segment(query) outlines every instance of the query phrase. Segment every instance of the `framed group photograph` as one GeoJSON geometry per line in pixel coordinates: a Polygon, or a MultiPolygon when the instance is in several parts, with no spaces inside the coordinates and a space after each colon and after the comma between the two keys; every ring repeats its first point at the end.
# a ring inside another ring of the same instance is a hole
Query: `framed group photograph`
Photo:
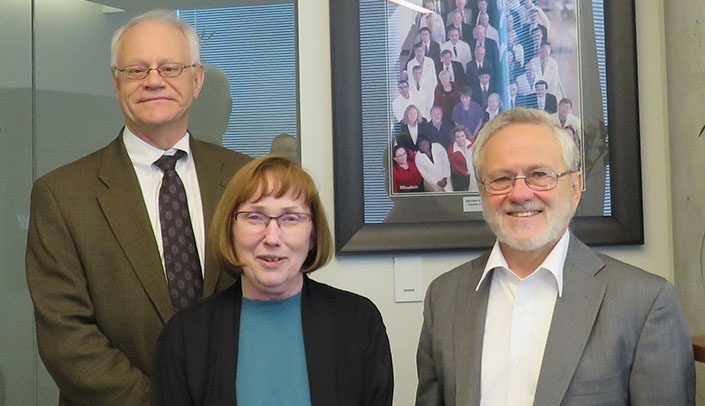
{"type": "Polygon", "coordinates": [[[634,1],[616,2],[577,0],[452,0],[448,1],[354,0],[331,3],[336,250],[337,254],[413,252],[489,248],[495,239],[483,220],[481,202],[468,153],[481,127],[501,111],[520,106],[548,111],[560,126],[571,132],[582,153],[581,169],[585,182],[583,197],[570,227],[580,239],[591,245],[643,244],[643,224],[634,11],[634,1]]]}

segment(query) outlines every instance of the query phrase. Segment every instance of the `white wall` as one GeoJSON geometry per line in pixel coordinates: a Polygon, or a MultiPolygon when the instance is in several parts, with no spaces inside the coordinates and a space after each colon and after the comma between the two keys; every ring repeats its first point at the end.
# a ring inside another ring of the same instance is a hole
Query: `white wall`
{"type": "MultiPolygon", "coordinates": [[[[642,180],[644,191],[645,245],[639,246],[600,248],[604,252],[673,280],[673,249],[669,182],[670,176],[667,131],[667,115],[663,15],[662,3],[651,0],[636,0],[640,99],[642,160],[643,166],[642,180]]],[[[329,218],[333,219],[332,117],[330,71],[329,5],[327,0],[299,0],[299,16],[302,159],[304,166],[313,172],[319,181],[320,189],[329,218]]],[[[422,318],[422,303],[395,304],[394,299],[393,256],[347,256],[335,258],[328,267],[314,274],[316,279],[365,295],[375,302],[383,314],[392,345],[396,383],[394,405],[413,405],[416,382],[415,367],[415,351],[422,318]]],[[[463,253],[423,255],[424,285],[428,284],[435,277],[457,265],[476,256],[476,251],[463,253]]]]}
{"type": "MultiPolygon", "coordinates": [[[[701,52],[705,43],[705,3],[700,0],[692,0],[684,2],[664,2],[665,49],[664,58],[668,61],[669,115],[668,139],[670,147],[672,177],[671,181],[675,279],[693,336],[705,334],[705,283],[701,274],[705,262],[701,251],[705,230],[705,184],[700,177],[705,171],[705,137],[697,136],[705,121],[703,106],[705,102],[705,85],[702,80],[705,75],[705,52],[701,52]]],[[[698,404],[705,404],[705,387],[699,387],[697,395],[698,404]]],[[[697,362],[696,376],[705,377],[705,364],[697,362]]]]}

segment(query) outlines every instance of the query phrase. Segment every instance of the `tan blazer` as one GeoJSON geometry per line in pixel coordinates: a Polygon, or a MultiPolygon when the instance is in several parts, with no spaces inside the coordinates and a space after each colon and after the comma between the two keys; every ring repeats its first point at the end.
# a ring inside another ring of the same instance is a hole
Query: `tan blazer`
{"type": "MultiPolygon", "coordinates": [[[[41,358],[60,389],[60,404],[121,405],[148,404],[150,363],[157,337],[173,311],[157,246],[135,172],[120,135],[111,144],[81,159],[55,170],[37,180],[32,190],[26,261],[27,280],[35,311],[38,347],[41,358]]],[[[206,231],[225,186],[234,173],[251,158],[215,145],[191,138],[191,145],[201,192],[206,231]]],[[[225,288],[235,280],[218,268],[206,251],[204,297],[225,288]]]]}

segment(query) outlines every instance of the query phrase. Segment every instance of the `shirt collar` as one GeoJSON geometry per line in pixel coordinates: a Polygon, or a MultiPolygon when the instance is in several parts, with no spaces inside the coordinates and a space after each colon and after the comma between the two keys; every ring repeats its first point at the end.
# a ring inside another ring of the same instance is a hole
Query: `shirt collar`
{"type": "MultiPolygon", "coordinates": [[[[453,145],[453,152],[458,152],[465,153],[465,152],[457,143],[453,142],[452,147],[453,145]]],[[[466,149],[470,149],[471,146],[467,146],[466,149]]]]}
{"type": "Polygon", "coordinates": [[[182,150],[186,152],[186,157],[181,161],[185,162],[189,160],[191,156],[190,145],[189,139],[190,135],[188,132],[169,150],[163,150],[152,145],[146,142],[137,136],[126,126],[123,131],[122,137],[125,147],[130,158],[134,165],[142,167],[149,167],[164,154],[171,155],[178,150],[182,150]]]}
{"type": "MultiPolygon", "coordinates": [[[[564,234],[546,258],[537,269],[545,269],[553,275],[556,280],[558,291],[558,297],[562,297],[564,268],[570,239],[570,233],[567,229],[564,234]]],[[[489,273],[496,268],[503,268],[511,271],[502,252],[498,241],[495,241],[482,275],[476,287],[477,292],[489,273]]]]}

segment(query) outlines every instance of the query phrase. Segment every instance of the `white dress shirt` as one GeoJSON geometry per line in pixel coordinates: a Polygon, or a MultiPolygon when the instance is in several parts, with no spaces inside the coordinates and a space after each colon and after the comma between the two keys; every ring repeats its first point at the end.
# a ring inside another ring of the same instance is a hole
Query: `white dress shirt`
{"type": "Polygon", "coordinates": [[[524,67],[524,49],[522,45],[517,42],[511,47],[512,52],[513,50],[515,60],[518,62],[521,67],[524,67]]]}
{"type": "Polygon", "coordinates": [[[486,38],[488,38],[494,40],[497,44],[501,44],[499,33],[497,29],[490,25],[489,24],[486,28],[486,38]]]}
{"type": "Polygon", "coordinates": [[[412,125],[407,125],[408,133],[412,140],[415,146],[418,139],[418,132],[419,128],[418,123],[417,125],[411,126],[412,125]]]}
{"type": "Polygon", "coordinates": [[[568,113],[568,114],[564,123],[560,122],[559,114],[557,112],[550,115],[554,118],[557,123],[562,127],[560,128],[572,127],[576,134],[580,134],[581,123],[580,118],[572,113],[568,113]]]}
{"type": "Polygon", "coordinates": [[[533,79],[528,77],[526,73],[522,73],[524,74],[519,75],[516,80],[517,84],[518,95],[522,96],[534,93],[535,86],[535,82],[540,79],[536,74],[533,79]]]}
{"type": "Polygon", "coordinates": [[[409,93],[415,104],[418,108],[423,118],[430,121],[430,111],[433,105],[436,82],[429,80],[425,77],[422,77],[418,83],[413,77],[409,81],[409,93]],[[417,90],[417,82],[419,86],[419,90],[417,90]]]}
{"type": "Polygon", "coordinates": [[[547,83],[547,88],[548,92],[555,95],[558,101],[565,97],[564,89],[560,78],[558,65],[556,60],[552,57],[550,55],[543,65],[538,55],[529,61],[534,67],[534,71],[539,78],[547,83]]]}
{"type": "Polygon", "coordinates": [[[496,110],[491,110],[490,107],[488,107],[484,110],[488,113],[489,119],[490,120],[491,120],[499,114],[499,108],[496,110]]]}
{"type": "MultiPolygon", "coordinates": [[[[407,107],[412,104],[417,104],[410,94],[408,99],[399,94],[393,101],[392,106],[392,110],[395,118],[397,122],[402,122],[404,113],[407,107]]],[[[411,86],[411,83],[408,85],[411,86]]]]}
{"type": "Polygon", "coordinates": [[[537,101],[538,109],[540,110],[544,110],[545,106],[545,96],[543,96],[537,95],[537,101]]]}
{"type": "Polygon", "coordinates": [[[460,40],[454,45],[450,40],[441,45],[441,52],[447,49],[451,51],[452,58],[451,59],[455,61],[460,62],[465,70],[467,63],[472,62],[472,52],[468,43],[464,41],[460,40]]]}
{"type": "Polygon", "coordinates": [[[409,82],[415,82],[413,76],[413,68],[420,65],[423,69],[422,80],[432,83],[434,90],[437,83],[437,78],[435,70],[435,64],[433,60],[429,57],[425,56],[422,64],[415,58],[413,58],[407,62],[406,70],[409,77],[409,82]]]}
{"type": "Polygon", "coordinates": [[[463,15],[463,21],[461,22],[468,24],[474,24],[472,17],[472,11],[469,9],[465,8],[461,10],[458,10],[457,8],[447,13],[446,17],[446,21],[450,24],[453,20],[453,15],[456,11],[460,11],[463,15]]]}
{"type": "Polygon", "coordinates": [[[463,150],[461,148],[455,141],[452,145],[452,153],[459,152],[463,155],[465,159],[466,165],[469,175],[469,180],[468,191],[479,192],[477,180],[475,176],[474,168],[473,163],[473,148],[471,145],[463,150]]]}
{"type": "Polygon", "coordinates": [[[481,367],[481,406],[521,406],[533,404],[544,352],[556,300],[562,295],[563,279],[563,271],[569,243],[570,234],[567,230],[540,266],[526,278],[522,279],[509,269],[498,242],[494,245],[477,289],[493,269],[490,288],[484,334],[481,367]]]}
{"type": "Polygon", "coordinates": [[[203,211],[200,190],[194,161],[191,153],[189,141],[189,134],[187,133],[167,152],[149,144],[137,136],[126,127],[122,136],[128,154],[131,160],[141,188],[143,199],[145,203],[159,251],[163,261],[163,246],[159,215],[159,203],[158,199],[163,173],[160,169],[152,164],[164,154],[173,155],[177,149],[185,151],[187,155],[176,163],[176,170],[185,187],[191,220],[199,256],[202,272],[205,268],[205,231],[203,211]]]}
{"type": "Polygon", "coordinates": [[[442,70],[443,70],[447,71],[450,75],[450,81],[452,82],[456,82],[455,78],[454,71],[452,64],[450,65],[442,65],[442,70]]]}
{"type": "MultiPolygon", "coordinates": [[[[445,24],[441,16],[434,12],[431,14],[433,21],[433,29],[430,29],[431,33],[431,39],[439,43],[446,41],[445,24]]],[[[429,27],[426,19],[427,14],[422,14],[420,21],[420,27],[429,27]]],[[[419,42],[421,36],[417,35],[415,42],[419,42]]]]}
{"type": "Polygon", "coordinates": [[[435,185],[444,178],[447,178],[447,183],[443,191],[453,191],[453,188],[450,176],[451,174],[451,167],[446,149],[437,143],[431,143],[431,153],[433,157],[433,163],[425,153],[418,152],[415,157],[415,161],[418,169],[425,181],[432,185],[435,185]]]}

